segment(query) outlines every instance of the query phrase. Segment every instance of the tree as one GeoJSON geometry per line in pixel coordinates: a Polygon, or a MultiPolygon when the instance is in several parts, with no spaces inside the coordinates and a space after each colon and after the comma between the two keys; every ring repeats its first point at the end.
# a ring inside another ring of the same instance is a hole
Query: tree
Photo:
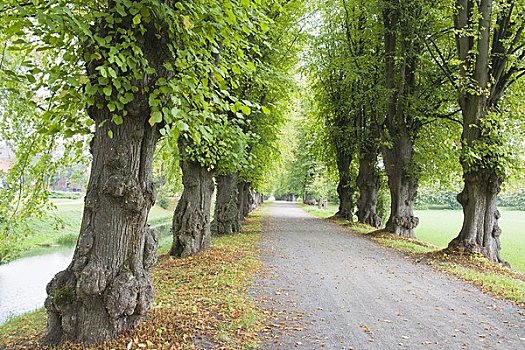
{"type": "MultiPolygon", "coordinates": [[[[249,105],[250,111],[240,126],[246,137],[246,155],[244,159],[237,154],[233,163],[229,157],[220,161],[217,182],[217,196],[215,216],[218,234],[238,231],[242,220],[260,201],[260,193],[268,179],[268,175],[278,155],[277,145],[278,137],[288,106],[291,92],[294,86],[291,75],[297,62],[297,54],[302,43],[302,33],[297,24],[297,19],[301,16],[303,1],[290,1],[283,3],[276,1],[268,1],[262,8],[271,24],[263,35],[251,36],[250,41],[254,48],[249,54],[255,69],[243,71],[240,83],[235,95],[241,102],[251,101],[249,105]]],[[[271,190],[270,186],[266,185],[266,189],[271,190]]]]}
{"type": "Polygon", "coordinates": [[[385,112],[386,116],[382,128],[382,153],[391,196],[391,212],[385,230],[401,236],[414,237],[414,230],[418,223],[418,218],[414,216],[413,207],[417,193],[418,182],[421,175],[421,165],[416,162],[417,150],[415,146],[422,128],[433,120],[451,118],[457,111],[450,110],[449,95],[445,85],[446,73],[442,71],[428,51],[423,50],[427,38],[433,38],[436,34],[442,32],[442,4],[411,0],[395,1],[385,0],[382,7],[384,31],[384,78],[387,98],[385,112]]]}
{"type": "Polygon", "coordinates": [[[169,4],[162,1],[140,1],[119,0],[108,2],[58,2],[51,5],[46,2],[4,4],[1,23],[10,23],[6,33],[34,52],[43,51],[52,56],[46,69],[40,73],[41,82],[34,91],[43,90],[50,105],[42,119],[55,132],[77,131],[69,125],[94,126],[94,136],[91,146],[93,161],[80,236],[71,265],[48,284],[46,305],[49,316],[47,342],[55,343],[67,340],[90,343],[110,338],[136,325],[144,318],[153,298],[153,288],[149,279],[150,270],[155,260],[156,234],[146,226],[147,214],[156,197],[150,174],[156,141],[160,136],[175,137],[188,130],[206,130],[203,119],[222,106],[218,94],[203,77],[211,75],[218,80],[227,76],[224,67],[217,67],[210,58],[210,50],[217,47],[217,36],[230,37],[229,22],[235,22],[235,15],[228,10],[234,6],[249,7],[249,3],[221,2],[220,6],[209,7],[209,1],[169,4]],[[198,27],[193,22],[204,18],[203,25],[198,27]],[[82,120],[86,113],[91,123],[82,120]],[[199,113],[182,114],[193,109],[199,113]],[[212,25],[210,19],[221,19],[212,25]]]}
{"type": "Polygon", "coordinates": [[[461,230],[456,238],[450,242],[448,249],[452,251],[463,251],[469,253],[480,253],[495,262],[504,262],[500,255],[500,240],[501,230],[498,224],[500,214],[496,206],[496,198],[501,188],[509,164],[505,142],[500,134],[503,121],[499,115],[499,106],[508,88],[525,74],[523,63],[525,56],[522,33],[525,26],[523,5],[520,1],[504,0],[500,1],[484,0],[477,2],[469,0],[457,0],[454,4],[454,22],[459,74],[459,81],[457,85],[458,100],[463,119],[462,148],[460,160],[463,170],[464,188],[457,198],[463,208],[464,218],[461,230]]]}
{"type": "Polygon", "coordinates": [[[203,18],[203,27],[215,27],[223,29],[215,32],[211,50],[205,41],[202,46],[203,50],[198,58],[203,61],[211,59],[211,63],[221,74],[209,74],[207,70],[200,71],[201,75],[210,77],[205,81],[215,95],[213,99],[206,99],[208,105],[196,106],[187,106],[183,113],[196,116],[200,123],[188,123],[189,127],[179,138],[179,150],[181,154],[181,164],[183,175],[183,194],[175,210],[173,221],[173,242],[170,254],[174,256],[187,256],[209,247],[211,238],[211,227],[210,218],[211,196],[214,188],[213,175],[219,169],[221,161],[229,165],[223,168],[234,168],[243,163],[245,151],[246,139],[239,124],[245,123],[245,117],[262,106],[241,98],[234,93],[239,87],[243,71],[251,71],[256,69],[251,52],[257,53],[259,49],[251,40],[259,35],[257,30],[268,31],[268,19],[262,10],[263,4],[240,1],[239,4],[230,3],[226,6],[219,2],[202,9],[203,13],[196,18],[203,18]],[[210,109],[209,104],[214,102],[216,106],[210,109]]]}

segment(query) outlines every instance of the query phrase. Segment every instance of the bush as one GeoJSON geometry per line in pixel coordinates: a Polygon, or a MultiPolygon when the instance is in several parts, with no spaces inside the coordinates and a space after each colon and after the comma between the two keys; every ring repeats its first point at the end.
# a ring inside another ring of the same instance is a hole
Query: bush
{"type": "Polygon", "coordinates": [[[519,192],[507,193],[501,194],[498,198],[498,204],[499,206],[511,208],[517,210],[525,210],[525,191],[517,191],[519,192]]]}
{"type": "Polygon", "coordinates": [[[71,233],[59,237],[58,239],[57,237],[56,243],[60,245],[71,246],[76,244],[78,237],[78,233],[71,233]]]}
{"type": "Polygon", "coordinates": [[[167,210],[168,209],[170,205],[170,201],[169,201],[168,197],[167,197],[161,193],[160,195],[159,193],[157,200],[157,204],[162,208],[167,210]]]}
{"type": "Polygon", "coordinates": [[[461,205],[459,203],[456,198],[457,194],[451,190],[443,190],[437,191],[429,189],[421,189],[418,193],[415,208],[420,210],[433,209],[443,210],[445,209],[452,210],[456,210],[461,209],[461,205]]]}

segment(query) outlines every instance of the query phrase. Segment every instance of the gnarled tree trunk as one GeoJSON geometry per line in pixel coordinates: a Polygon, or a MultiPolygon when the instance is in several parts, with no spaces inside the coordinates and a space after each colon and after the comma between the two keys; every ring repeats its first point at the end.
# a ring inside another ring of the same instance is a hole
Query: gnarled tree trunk
{"type": "Polygon", "coordinates": [[[369,147],[364,147],[360,156],[358,176],[356,180],[360,195],[357,204],[358,210],[357,212],[358,222],[377,228],[381,227],[381,219],[377,213],[376,209],[380,184],[380,179],[377,167],[377,156],[378,152],[377,147],[373,146],[371,150],[369,147]]]}
{"type": "Polygon", "coordinates": [[[503,141],[492,123],[483,123],[489,111],[495,110],[507,87],[520,76],[513,75],[520,71],[514,64],[518,61],[509,58],[509,52],[518,52],[512,47],[519,42],[518,38],[521,34],[512,40],[508,40],[515,29],[512,21],[513,11],[518,11],[515,6],[510,6],[498,12],[497,25],[491,29],[494,7],[491,1],[480,1],[476,13],[470,8],[472,4],[457,0],[455,9],[454,20],[456,32],[456,44],[458,56],[462,62],[459,73],[470,84],[458,90],[458,99],[463,119],[462,147],[463,154],[460,160],[463,168],[464,189],[457,197],[463,208],[464,218],[461,230],[456,238],[449,243],[448,250],[455,252],[479,253],[495,262],[506,263],[500,256],[500,240],[501,230],[498,224],[500,214],[496,206],[496,199],[504,179],[502,173],[496,170],[501,161],[497,152],[486,151],[492,146],[501,144],[503,141]],[[477,34],[474,38],[466,33],[472,30],[472,23],[477,23],[477,34]],[[477,153],[477,158],[468,155],[471,152],[477,153]],[[483,151],[478,148],[485,143],[483,151]]]}
{"type": "MultiPolygon", "coordinates": [[[[406,102],[412,99],[416,86],[416,73],[418,64],[419,44],[416,40],[406,40],[405,35],[412,34],[419,29],[413,26],[405,27],[409,21],[404,21],[405,13],[396,1],[387,0],[383,13],[383,21],[385,28],[384,38],[385,42],[385,82],[389,95],[384,128],[381,136],[392,145],[382,147],[384,161],[390,190],[391,202],[391,209],[385,230],[404,237],[415,237],[415,228],[420,220],[414,216],[413,207],[416,198],[418,182],[413,160],[413,142],[421,126],[420,122],[407,113],[412,112],[406,102]]],[[[417,5],[418,1],[411,1],[412,4],[417,5]]]]}
{"type": "Polygon", "coordinates": [[[219,175],[217,178],[217,190],[215,212],[215,217],[212,226],[213,232],[218,235],[235,233],[240,231],[238,198],[237,174],[228,174],[226,175],[219,175]]]}
{"type": "Polygon", "coordinates": [[[414,216],[413,209],[416,200],[418,183],[416,178],[409,173],[409,169],[412,159],[413,146],[410,138],[399,135],[397,136],[401,142],[397,142],[392,149],[383,149],[385,168],[387,174],[391,200],[391,208],[389,218],[385,227],[386,231],[391,232],[404,237],[415,237],[415,230],[420,220],[414,216]]]}
{"type": "MultiPolygon", "coordinates": [[[[146,225],[148,213],[155,200],[155,193],[150,176],[154,149],[158,136],[158,130],[147,123],[149,112],[147,97],[135,102],[121,125],[116,126],[108,122],[96,129],[91,148],[93,159],[90,178],[85,199],[84,211],[80,234],[72,261],[67,269],[57,274],[47,286],[47,298],[45,304],[48,314],[48,332],[44,342],[49,343],[59,343],[67,340],[86,343],[94,343],[115,337],[122,332],[134,327],[144,318],[153,301],[154,288],[150,280],[151,269],[156,260],[157,238],[155,232],[146,225]],[[107,137],[110,127],[113,132],[113,138],[107,137]]],[[[97,125],[108,118],[110,114],[92,107],[90,113],[97,125]]]]}
{"type": "Polygon", "coordinates": [[[503,180],[495,172],[488,169],[485,169],[478,172],[472,172],[464,175],[465,185],[463,190],[458,196],[458,200],[463,207],[464,219],[462,228],[458,236],[450,242],[448,249],[452,251],[456,251],[482,254],[494,262],[506,263],[500,256],[501,247],[500,242],[501,229],[498,225],[498,221],[500,214],[496,206],[496,200],[503,180]]]}
{"type": "Polygon", "coordinates": [[[173,239],[170,255],[178,257],[185,257],[196,253],[202,250],[209,248],[211,243],[211,226],[210,222],[211,206],[211,200],[214,187],[213,176],[211,172],[197,162],[188,159],[186,149],[189,145],[188,142],[181,137],[179,141],[179,150],[181,154],[182,181],[184,189],[174,213],[172,225],[173,239]]]}
{"type": "Polygon", "coordinates": [[[351,221],[353,220],[353,213],[352,213],[354,205],[353,198],[354,190],[351,182],[350,169],[350,165],[353,158],[341,151],[337,151],[337,163],[339,178],[337,189],[339,200],[339,209],[334,216],[341,218],[351,221]]]}

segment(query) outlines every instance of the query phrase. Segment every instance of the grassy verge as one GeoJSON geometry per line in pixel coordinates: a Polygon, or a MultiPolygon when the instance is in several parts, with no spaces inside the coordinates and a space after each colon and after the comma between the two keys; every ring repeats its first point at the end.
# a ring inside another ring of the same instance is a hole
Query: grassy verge
{"type": "MultiPolygon", "coordinates": [[[[61,199],[52,199],[56,207],[56,210],[50,211],[48,216],[43,219],[32,219],[28,220],[28,232],[16,242],[16,246],[11,248],[18,253],[11,258],[19,256],[26,256],[44,253],[47,248],[57,246],[70,246],[75,244],[79,233],[83,211],[83,200],[79,199],[76,200],[59,198],[61,199]]],[[[158,206],[154,206],[150,212],[148,223],[153,226],[170,222],[173,214],[173,208],[164,209],[158,206]]],[[[18,233],[22,235],[25,233],[18,233]]]]}
{"type": "MultiPolygon", "coordinates": [[[[243,225],[241,234],[213,238],[211,249],[188,258],[174,259],[166,255],[161,256],[154,272],[153,279],[156,290],[154,308],[150,312],[147,320],[138,329],[111,342],[96,346],[82,349],[191,349],[195,348],[246,349],[254,348],[257,343],[257,332],[261,328],[259,312],[247,291],[251,278],[259,267],[257,247],[267,206],[263,206],[249,216],[243,225]]],[[[45,332],[45,313],[41,310],[12,319],[0,328],[0,339],[4,341],[5,348],[39,349],[37,341],[45,332]]],[[[166,242],[159,247],[161,253],[167,253],[169,246],[166,242]]],[[[71,344],[66,344],[58,349],[81,349],[71,344]]]]}
{"type": "Polygon", "coordinates": [[[382,233],[369,234],[376,230],[368,226],[331,218],[335,212],[333,207],[323,211],[311,206],[302,206],[305,211],[319,218],[328,219],[353,231],[368,237],[373,241],[383,246],[402,252],[418,261],[425,261],[438,270],[447,273],[474,284],[484,291],[500,298],[512,301],[525,307],[525,274],[521,272],[498,265],[492,263],[482,256],[465,256],[449,255],[442,252],[442,247],[422,240],[401,238],[390,234],[382,233]]]}

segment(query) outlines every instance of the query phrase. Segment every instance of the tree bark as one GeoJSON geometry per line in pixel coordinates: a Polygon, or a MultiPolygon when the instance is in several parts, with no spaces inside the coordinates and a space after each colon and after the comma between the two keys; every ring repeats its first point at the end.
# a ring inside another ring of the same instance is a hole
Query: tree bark
{"type": "Polygon", "coordinates": [[[337,217],[345,219],[351,221],[353,220],[353,213],[352,213],[354,205],[353,198],[354,192],[353,187],[351,182],[350,169],[350,165],[353,158],[342,151],[337,151],[337,163],[339,178],[337,189],[339,200],[339,208],[335,215],[337,217]]]}
{"type": "MultiPolygon", "coordinates": [[[[85,343],[95,343],[115,337],[122,332],[135,327],[145,316],[152,304],[154,291],[150,278],[151,269],[156,260],[157,237],[155,231],[146,226],[148,213],[155,200],[155,193],[151,177],[153,154],[159,134],[156,127],[152,128],[146,121],[149,117],[148,98],[142,98],[131,107],[121,126],[115,126],[108,122],[96,129],[91,148],[93,159],[90,178],[85,199],[84,213],[79,237],[71,264],[51,280],[46,289],[47,297],[45,304],[48,314],[48,328],[45,343],[56,344],[67,340],[85,343]],[[108,129],[113,130],[113,138],[108,137],[108,129]]],[[[98,124],[109,117],[106,112],[92,107],[89,113],[98,124]]]]}
{"type": "Polygon", "coordinates": [[[250,190],[250,186],[246,181],[242,181],[238,183],[238,193],[239,199],[238,203],[239,207],[239,221],[242,222],[246,217],[250,213],[253,202],[253,198],[250,190]]]}
{"type": "Polygon", "coordinates": [[[464,179],[465,183],[463,191],[458,195],[458,200],[463,207],[464,219],[461,231],[455,239],[451,241],[448,247],[450,251],[466,253],[477,253],[482,254],[489,259],[496,262],[506,263],[500,256],[501,245],[500,242],[500,236],[502,232],[498,224],[500,214],[496,206],[496,199],[503,181],[501,177],[489,169],[468,173],[464,175],[464,179]]]}
{"type": "Polygon", "coordinates": [[[215,217],[212,225],[212,229],[214,233],[219,235],[236,233],[240,231],[238,198],[237,174],[229,174],[225,175],[221,175],[217,177],[217,189],[215,213],[215,217]]]}
{"type": "Polygon", "coordinates": [[[181,154],[181,161],[183,192],[175,210],[172,223],[173,241],[170,253],[171,256],[184,257],[192,255],[202,250],[209,248],[211,243],[211,226],[210,222],[211,208],[211,200],[214,187],[213,176],[211,172],[197,162],[187,158],[186,147],[190,147],[187,141],[182,136],[179,141],[179,150],[181,154]]]}
{"type": "Polygon", "coordinates": [[[357,212],[358,222],[377,228],[381,227],[381,219],[376,211],[378,196],[380,185],[380,178],[377,167],[377,160],[378,150],[376,145],[368,147],[362,147],[362,151],[360,155],[359,168],[359,173],[357,179],[357,187],[358,185],[360,195],[357,204],[358,210],[357,212]]]}
{"type": "Polygon", "coordinates": [[[413,143],[407,135],[403,137],[400,133],[393,148],[384,148],[383,153],[386,173],[387,173],[391,199],[391,208],[389,218],[385,227],[386,231],[391,232],[403,237],[415,237],[415,230],[420,220],[414,216],[413,209],[416,200],[418,183],[416,177],[411,175],[409,171],[412,161],[413,143]]]}

